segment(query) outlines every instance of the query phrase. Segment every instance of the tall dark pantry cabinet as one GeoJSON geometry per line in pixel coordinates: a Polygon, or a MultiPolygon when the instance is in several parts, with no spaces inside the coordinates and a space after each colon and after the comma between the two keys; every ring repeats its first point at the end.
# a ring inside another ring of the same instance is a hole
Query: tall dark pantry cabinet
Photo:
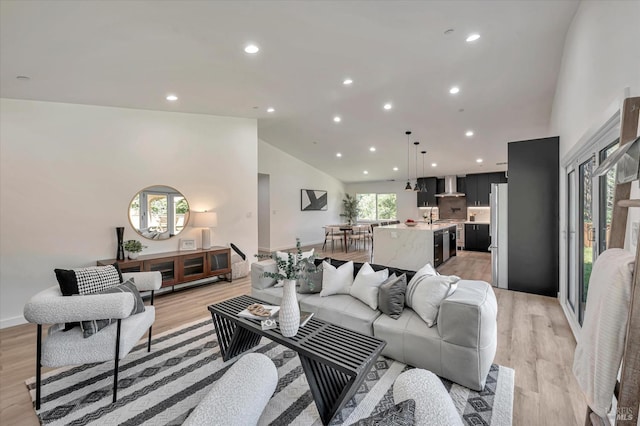
{"type": "Polygon", "coordinates": [[[556,297],[559,289],[559,137],[552,137],[508,143],[508,289],[556,297]]]}

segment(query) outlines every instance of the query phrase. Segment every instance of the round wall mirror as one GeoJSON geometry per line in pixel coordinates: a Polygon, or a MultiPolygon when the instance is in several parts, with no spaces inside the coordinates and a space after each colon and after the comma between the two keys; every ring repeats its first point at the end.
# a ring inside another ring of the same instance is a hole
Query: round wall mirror
{"type": "Polygon", "coordinates": [[[142,190],[135,195],[130,203],[128,215],[130,223],[140,236],[154,240],[163,240],[168,239],[180,233],[187,225],[189,218],[189,206],[185,197],[177,190],[168,186],[151,186],[142,190]]]}

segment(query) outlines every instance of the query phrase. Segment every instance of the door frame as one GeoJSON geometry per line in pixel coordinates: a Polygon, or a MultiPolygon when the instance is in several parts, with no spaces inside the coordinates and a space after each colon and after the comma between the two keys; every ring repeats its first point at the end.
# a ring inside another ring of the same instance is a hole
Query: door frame
{"type": "MultiPolygon", "coordinates": [[[[579,309],[577,305],[575,311],[568,302],[569,268],[569,231],[568,227],[569,201],[568,197],[569,173],[574,170],[574,186],[576,193],[574,198],[577,204],[574,210],[574,220],[577,228],[580,224],[579,215],[583,212],[580,203],[579,166],[591,156],[595,156],[597,166],[599,159],[599,152],[620,136],[621,107],[619,103],[615,103],[607,109],[606,118],[601,126],[586,133],[561,160],[561,177],[560,181],[561,207],[560,223],[561,227],[560,244],[560,284],[559,301],[575,337],[578,341],[581,327],[579,320],[579,309]]],[[[593,177],[592,212],[593,224],[599,224],[599,179],[593,177]]],[[[574,272],[574,286],[579,284],[578,276],[580,265],[578,253],[575,253],[574,272]]],[[[576,238],[576,250],[582,250],[580,239],[576,238]]],[[[579,305],[580,296],[579,288],[576,288],[576,299],[579,305]]],[[[599,235],[596,231],[596,240],[595,245],[599,244],[599,235]]],[[[579,228],[575,232],[583,232],[579,228]]],[[[593,252],[597,255],[597,250],[593,252]]]]}

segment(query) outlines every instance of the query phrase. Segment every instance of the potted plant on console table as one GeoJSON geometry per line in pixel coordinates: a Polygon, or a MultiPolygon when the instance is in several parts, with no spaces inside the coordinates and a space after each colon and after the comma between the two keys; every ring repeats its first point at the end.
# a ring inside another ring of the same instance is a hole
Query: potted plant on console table
{"type": "Polygon", "coordinates": [[[297,237],[296,242],[297,254],[286,253],[286,257],[276,254],[272,255],[255,255],[259,258],[272,258],[276,261],[277,267],[277,272],[264,272],[262,276],[282,281],[283,295],[279,312],[279,325],[281,333],[285,337],[292,337],[296,335],[298,331],[300,323],[300,311],[296,294],[296,286],[298,280],[304,280],[308,279],[307,274],[318,270],[314,262],[315,257],[311,251],[311,256],[305,256],[302,251],[300,241],[297,237]]]}
{"type": "Polygon", "coordinates": [[[137,240],[127,240],[124,245],[124,251],[125,249],[128,253],[128,258],[132,260],[137,259],[139,255],[139,254],[143,249],[147,247],[148,246],[143,246],[141,242],[137,240]]]}

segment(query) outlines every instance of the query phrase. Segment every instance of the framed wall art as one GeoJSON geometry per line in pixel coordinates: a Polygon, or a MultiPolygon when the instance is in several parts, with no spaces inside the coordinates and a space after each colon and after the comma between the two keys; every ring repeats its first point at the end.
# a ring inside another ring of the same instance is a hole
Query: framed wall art
{"type": "Polygon", "coordinates": [[[327,211],[327,191],[323,190],[301,189],[301,211],[327,211]]]}

